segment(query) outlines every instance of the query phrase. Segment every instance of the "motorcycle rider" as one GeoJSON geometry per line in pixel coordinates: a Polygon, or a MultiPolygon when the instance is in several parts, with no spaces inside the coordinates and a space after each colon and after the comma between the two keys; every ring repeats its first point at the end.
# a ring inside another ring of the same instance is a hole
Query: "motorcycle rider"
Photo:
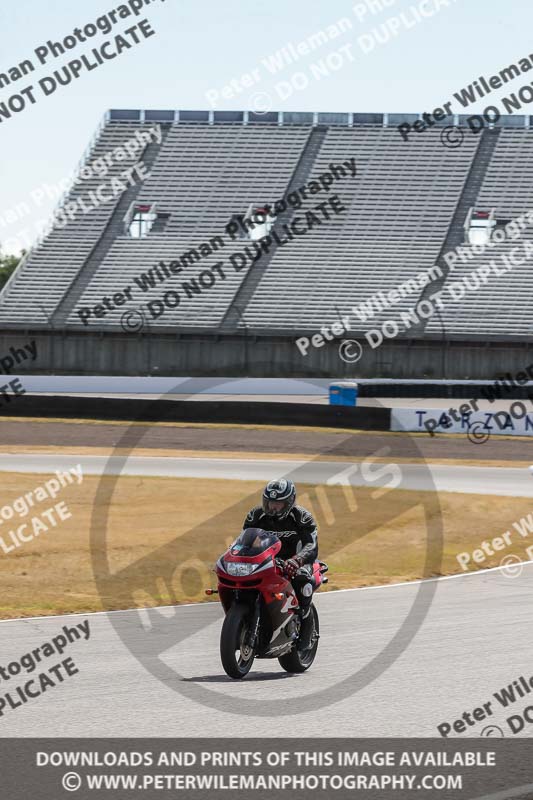
{"type": "Polygon", "coordinates": [[[311,612],[312,595],[316,585],[312,573],[312,566],[318,555],[317,525],[311,513],[301,506],[295,505],[296,491],[294,484],[291,480],[283,478],[271,481],[265,486],[262,497],[262,505],[254,507],[245,518],[243,528],[257,528],[276,533],[282,543],[278,557],[284,560],[284,572],[291,581],[300,604],[302,624],[300,632],[300,645],[303,650],[308,649],[312,646],[313,618],[311,612]]]}

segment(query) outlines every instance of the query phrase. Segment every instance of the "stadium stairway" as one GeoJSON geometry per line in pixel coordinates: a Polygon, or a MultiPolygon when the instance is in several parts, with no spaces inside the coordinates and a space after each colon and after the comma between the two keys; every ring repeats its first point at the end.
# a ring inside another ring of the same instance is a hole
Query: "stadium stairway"
{"type": "MultiPolygon", "coordinates": [[[[265,254],[249,269],[245,278],[241,284],[220,326],[221,332],[235,332],[238,328],[248,305],[258,287],[264,273],[275,254],[277,248],[274,244],[266,255],[265,254]]],[[[288,195],[307,184],[328,130],[327,126],[317,126],[312,129],[290,181],[285,194],[288,195]]],[[[279,215],[276,219],[273,230],[281,236],[281,225],[289,224],[299,209],[288,207],[286,211],[279,215]]],[[[272,198],[272,203],[276,200],[282,198],[272,198]]]]}
{"type": "MultiPolygon", "coordinates": [[[[139,181],[125,191],[120,197],[118,202],[109,218],[101,237],[96,243],[82,266],[65,292],[52,317],[52,325],[57,328],[63,326],[76,306],[117,238],[125,235],[124,224],[124,218],[130,206],[138,197],[143,187],[143,182],[139,181]]],[[[151,170],[164,144],[170,127],[161,125],[162,139],[161,143],[150,142],[139,157],[139,161],[143,163],[147,169],[151,170]]]]}
{"type": "MultiPolygon", "coordinates": [[[[447,235],[445,239],[436,263],[443,273],[442,277],[436,279],[423,288],[415,307],[424,300],[443,288],[450,274],[450,269],[444,257],[449,252],[465,243],[465,235],[464,224],[468,213],[471,208],[476,206],[481,189],[494,154],[501,130],[497,128],[491,130],[487,128],[483,130],[476,153],[474,158],[447,235]]],[[[411,331],[413,336],[423,335],[428,325],[428,319],[422,319],[419,325],[413,327],[411,331]]]]}

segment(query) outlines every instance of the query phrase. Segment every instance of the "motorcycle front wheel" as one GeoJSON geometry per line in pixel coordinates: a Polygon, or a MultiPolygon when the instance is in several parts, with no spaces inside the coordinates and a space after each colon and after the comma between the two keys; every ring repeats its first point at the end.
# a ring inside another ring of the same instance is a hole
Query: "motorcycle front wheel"
{"type": "Polygon", "coordinates": [[[220,642],[220,652],[223,668],[228,676],[235,679],[242,679],[249,673],[255,657],[255,650],[245,642],[249,632],[250,609],[242,604],[234,604],[227,613],[222,626],[220,642]]]}

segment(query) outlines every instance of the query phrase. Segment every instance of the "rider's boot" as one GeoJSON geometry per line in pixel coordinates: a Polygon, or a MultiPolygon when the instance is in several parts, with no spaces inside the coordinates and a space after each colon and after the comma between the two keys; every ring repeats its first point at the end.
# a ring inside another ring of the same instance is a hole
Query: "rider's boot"
{"type": "Polygon", "coordinates": [[[305,650],[309,650],[312,645],[312,636],[314,628],[314,621],[310,605],[308,608],[302,611],[302,619],[299,640],[300,649],[305,650]]]}

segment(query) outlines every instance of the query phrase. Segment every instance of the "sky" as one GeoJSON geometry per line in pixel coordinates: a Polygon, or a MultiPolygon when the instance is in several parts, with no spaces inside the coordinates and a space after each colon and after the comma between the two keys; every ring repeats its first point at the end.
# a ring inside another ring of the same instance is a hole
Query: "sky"
{"type": "MultiPolygon", "coordinates": [[[[32,242],[56,205],[61,184],[75,170],[107,108],[266,110],[353,112],[430,112],[480,76],[489,76],[533,53],[531,0],[506,0],[505,4],[471,0],[316,0],[271,1],[262,5],[241,0],[153,0],[136,15],[119,20],[108,34],[102,33],[55,57],[48,52],[42,65],[35,52],[49,41],[59,42],[122,5],[112,0],[21,0],[3,4],[0,14],[2,37],[0,73],[6,73],[29,58],[36,70],[0,89],[0,106],[31,85],[35,104],[27,99],[25,108],[0,122],[1,153],[0,166],[0,246],[4,253],[17,253],[32,242]],[[80,77],[46,97],[38,82],[108,40],[113,53],[117,33],[140,42],[90,72],[83,68],[80,77]],[[310,38],[315,45],[275,73],[268,66],[277,50],[303,51],[310,38]],[[128,35],[123,32],[146,19],[145,31],[155,31],[147,39],[139,29],[128,35]]],[[[468,113],[476,113],[533,80],[533,70],[468,108],[468,113]]],[[[453,111],[465,113],[455,101],[453,111]]]]}

